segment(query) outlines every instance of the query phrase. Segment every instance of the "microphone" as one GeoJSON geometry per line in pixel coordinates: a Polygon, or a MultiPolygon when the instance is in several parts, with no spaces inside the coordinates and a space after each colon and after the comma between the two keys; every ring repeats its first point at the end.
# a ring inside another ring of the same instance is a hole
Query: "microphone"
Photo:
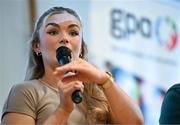
{"type": "MultiPolygon", "coordinates": [[[[56,51],[56,57],[60,65],[64,65],[71,62],[71,50],[68,48],[64,46],[59,47],[56,51]]],[[[73,102],[77,104],[81,102],[82,100],[82,95],[80,90],[76,90],[72,93],[72,97],[71,97],[73,102]]],[[[66,75],[68,72],[65,72],[66,75]]]]}

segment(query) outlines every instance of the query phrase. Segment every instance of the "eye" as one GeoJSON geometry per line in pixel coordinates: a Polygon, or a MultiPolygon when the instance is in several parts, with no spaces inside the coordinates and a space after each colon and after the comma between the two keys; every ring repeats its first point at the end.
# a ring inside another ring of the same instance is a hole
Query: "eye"
{"type": "Polygon", "coordinates": [[[70,30],[69,35],[74,36],[78,36],[79,34],[79,32],[77,31],[71,31],[70,30]]]}
{"type": "Polygon", "coordinates": [[[47,33],[53,36],[58,34],[58,31],[56,30],[50,30],[52,31],[48,31],[47,33]]]}

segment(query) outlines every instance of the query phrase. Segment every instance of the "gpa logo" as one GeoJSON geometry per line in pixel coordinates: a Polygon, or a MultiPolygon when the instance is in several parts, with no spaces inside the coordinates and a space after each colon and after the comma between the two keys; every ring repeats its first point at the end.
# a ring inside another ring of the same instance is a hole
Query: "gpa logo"
{"type": "Polygon", "coordinates": [[[115,9],[112,9],[110,14],[111,18],[111,33],[112,37],[118,40],[118,41],[122,39],[126,39],[138,34],[145,40],[142,41],[145,41],[154,37],[157,40],[155,41],[150,40],[152,41],[150,42],[157,42],[157,45],[164,48],[169,51],[173,51],[176,47],[178,42],[178,33],[176,23],[174,20],[167,16],[161,17],[159,17],[152,21],[152,19],[151,19],[146,16],[142,16],[140,17],[132,13],[122,10],[118,8],[113,8],[115,9]]]}
{"type": "Polygon", "coordinates": [[[158,41],[160,45],[165,46],[166,49],[167,47],[167,50],[171,51],[175,49],[177,45],[178,41],[178,36],[177,27],[175,21],[170,18],[171,17],[165,16],[167,17],[158,17],[156,22],[155,25],[155,34],[158,41]]]}

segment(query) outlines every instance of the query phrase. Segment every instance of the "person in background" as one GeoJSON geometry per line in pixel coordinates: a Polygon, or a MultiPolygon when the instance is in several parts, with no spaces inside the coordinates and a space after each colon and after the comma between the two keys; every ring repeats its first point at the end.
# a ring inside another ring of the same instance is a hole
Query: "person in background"
{"type": "Polygon", "coordinates": [[[173,86],[169,88],[164,97],[163,102],[161,108],[161,112],[159,120],[160,125],[161,124],[180,124],[180,84],[177,84],[173,85],[173,86]]]}
{"type": "Polygon", "coordinates": [[[38,20],[30,41],[31,45],[29,59],[29,64],[27,70],[26,79],[22,83],[14,85],[10,91],[9,95],[4,105],[2,116],[2,124],[27,124],[31,125],[40,124],[46,124],[50,125],[59,124],[139,124],[137,125],[143,124],[143,116],[137,104],[120,88],[116,84],[113,80],[113,78],[110,73],[104,71],[88,62],[86,57],[87,53],[87,48],[83,39],[82,32],[82,24],[80,19],[76,12],[71,9],[62,7],[53,7],[46,11],[38,20]],[[72,52],[72,61],[65,65],[60,65],[56,57],[56,49],[62,46],[69,48],[72,52]],[[82,102],[78,104],[73,103],[71,96],[75,90],[80,90],[83,96],[82,102]],[[75,73],[71,73],[70,71],[76,71],[75,73]]]}

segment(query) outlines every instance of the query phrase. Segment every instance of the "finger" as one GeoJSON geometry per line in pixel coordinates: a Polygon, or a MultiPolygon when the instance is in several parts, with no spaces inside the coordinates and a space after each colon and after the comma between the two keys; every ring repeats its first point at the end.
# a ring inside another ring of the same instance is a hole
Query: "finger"
{"type": "Polygon", "coordinates": [[[79,76],[78,74],[73,74],[75,75],[69,75],[65,76],[62,78],[62,82],[67,82],[80,81],[79,76]]]}
{"type": "Polygon", "coordinates": [[[64,74],[68,72],[80,71],[82,67],[82,65],[78,62],[80,61],[74,61],[72,62],[60,67],[57,67],[55,71],[58,73],[64,73],[64,74]]]}
{"type": "Polygon", "coordinates": [[[74,89],[76,90],[80,90],[82,93],[84,90],[84,86],[82,82],[78,81],[75,83],[74,89]]]}
{"type": "Polygon", "coordinates": [[[57,67],[53,73],[53,75],[59,78],[62,78],[60,77],[64,76],[64,72],[61,70],[56,70],[58,69],[57,67]]]}
{"type": "Polygon", "coordinates": [[[63,89],[62,91],[66,97],[67,96],[69,95],[70,97],[74,91],[79,90],[83,93],[84,89],[84,86],[80,84],[76,84],[74,85],[63,89]]]}
{"type": "Polygon", "coordinates": [[[70,68],[68,69],[63,69],[57,68],[53,73],[56,77],[60,79],[67,76],[75,75],[77,72],[76,70],[71,70],[70,68]]]}
{"type": "Polygon", "coordinates": [[[63,80],[66,76],[67,77],[73,76],[77,74],[77,71],[70,71],[72,72],[68,72],[65,74],[64,75],[62,78],[63,80]]]}
{"type": "Polygon", "coordinates": [[[83,93],[84,87],[84,86],[81,81],[75,81],[71,82],[65,82],[67,83],[63,82],[59,85],[59,86],[61,90],[65,93],[72,93],[72,91],[77,90],[81,90],[83,93]]]}
{"type": "Polygon", "coordinates": [[[63,71],[70,71],[74,69],[75,68],[73,64],[71,63],[69,63],[60,67],[55,68],[57,69],[55,70],[60,71],[62,72],[63,71]]]}
{"type": "Polygon", "coordinates": [[[81,84],[80,89],[80,90],[83,94],[84,90],[84,86],[85,85],[81,84]]]}

